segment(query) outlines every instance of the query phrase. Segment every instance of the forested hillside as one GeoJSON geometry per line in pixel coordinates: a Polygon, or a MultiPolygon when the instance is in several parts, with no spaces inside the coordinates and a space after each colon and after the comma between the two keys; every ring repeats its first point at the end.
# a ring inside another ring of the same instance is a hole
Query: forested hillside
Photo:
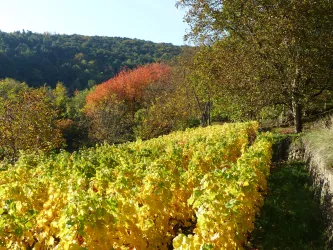
{"type": "Polygon", "coordinates": [[[166,43],[155,43],[143,40],[115,37],[108,37],[52,34],[48,33],[40,34],[28,31],[8,33],[0,31],[0,79],[8,77],[16,79],[20,81],[24,81],[30,86],[40,86],[45,84],[54,87],[58,81],[63,82],[66,87],[71,90],[87,88],[104,81],[114,76],[124,67],[131,68],[141,65],[154,62],[167,60],[180,53],[181,47],[166,43]]]}

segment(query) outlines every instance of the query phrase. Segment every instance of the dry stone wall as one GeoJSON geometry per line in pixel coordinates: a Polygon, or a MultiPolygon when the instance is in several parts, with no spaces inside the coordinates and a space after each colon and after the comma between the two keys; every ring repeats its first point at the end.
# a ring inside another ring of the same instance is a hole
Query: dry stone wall
{"type": "Polygon", "coordinates": [[[320,204],[324,218],[325,218],[327,231],[327,249],[333,249],[333,171],[332,167],[327,166],[325,162],[320,156],[313,153],[310,148],[307,144],[306,140],[300,138],[294,139],[296,138],[287,137],[282,140],[280,140],[278,144],[274,146],[273,162],[284,161],[304,161],[311,176],[312,181],[315,192],[315,197],[320,204]]]}
{"type": "MultiPolygon", "coordinates": [[[[326,223],[327,229],[327,239],[328,249],[333,249],[333,171],[332,167],[327,166],[325,162],[320,156],[313,153],[310,148],[305,141],[302,145],[304,154],[303,159],[305,162],[312,179],[316,197],[319,200],[326,223]]],[[[291,148],[293,147],[291,144],[291,148]]]]}

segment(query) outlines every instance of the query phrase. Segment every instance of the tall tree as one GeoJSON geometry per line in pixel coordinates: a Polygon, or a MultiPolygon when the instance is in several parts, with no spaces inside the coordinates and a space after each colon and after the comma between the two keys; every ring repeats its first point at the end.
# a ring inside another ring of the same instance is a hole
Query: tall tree
{"type": "Polygon", "coordinates": [[[178,58],[175,64],[174,77],[178,76],[177,77],[178,85],[184,89],[189,103],[194,102],[198,113],[201,126],[205,127],[206,126],[211,125],[211,113],[213,102],[214,97],[216,92],[215,77],[212,73],[213,72],[212,65],[207,57],[208,57],[212,54],[207,53],[208,48],[204,48],[200,50],[196,47],[192,48],[184,49],[182,54],[178,58]],[[204,57],[204,60],[201,60],[201,57],[204,57]]]}
{"type": "Polygon", "coordinates": [[[134,129],[136,137],[143,139],[148,139],[172,132],[176,130],[181,130],[190,127],[198,126],[200,122],[198,117],[202,117],[201,104],[204,100],[200,94],[200,98],[195,98],[198,97],[196,88],[192,84],[186,77],[186,72],[189,66],[183,64],[184,60],[180,57],[171,62],[170,80],[166,88],[156,87],[154,85],[145,92],[145,96],[149,96],[149,98],[143,98],[146,100],[143,104],[141,109],[137,111],[135,115],[136,123],[135,129],[134,129]]]}
{"type": "MultiPolygon", "coordinates": [[[[178,0],[177,5],[188,8],[185,20],[190,24],[191,30],[187,37],[199,43],[215,47],[212,51],[216,55],[216,63],[221,65],[219,72],[215,72],[221,86],[235,85],[237,90],[242,86],[254,90],[258,90],[262,99],[256,97],[256,103],[271,105],[278,103],[282,103],[291,109],[294,119],[295,131],[299,133],[302,129],[302,117],[303,111],[311,102],[315,102],[325,90],[332,91],[333,76],[333,2],[325,0],[313,1],[301,0],[297,1],[277,0],[262,0],[256,1],[234,0],[178,0]],[[238,63],[234,68],[230,67],[233,57],[238,63]],[[223,61],[219,60],[224,57],[221,53],[225,53],[229,57],[223,61]],[[238,76],[233,81],[230,77],[238,76]]],[[[247,93],[254,95],[252,91],[245,92],[240,92],[244,97],[247,93]]],[[[238,95],[235,90],[232,95],[238,95]]],[[[248,97],[244,99],[252,99],[248,97]]]]}

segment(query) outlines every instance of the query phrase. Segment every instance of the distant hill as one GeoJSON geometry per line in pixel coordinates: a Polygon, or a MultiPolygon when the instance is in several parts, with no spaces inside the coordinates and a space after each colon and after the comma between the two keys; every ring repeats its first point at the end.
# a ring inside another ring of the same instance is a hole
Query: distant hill
{"type": "Polygon", "coordinates": [[[16,79],[20,81],[24,81],[30,86],[38,86],[46,84],[52,87],[59,81],[63,82],[65,86],[72,90],[85,88],[104,81],[114,76],[124,67],[133,68],[138,65],[167,60],[178,55],[181,51],[181,47],[173,45],[169,43],[155,43],[148,41],[127,38],[73,35],[68,35],[52,34],[48,33],[40,34],[27,31],[7,33],[0,31],[0,79],[8,77],[16,79]]]}

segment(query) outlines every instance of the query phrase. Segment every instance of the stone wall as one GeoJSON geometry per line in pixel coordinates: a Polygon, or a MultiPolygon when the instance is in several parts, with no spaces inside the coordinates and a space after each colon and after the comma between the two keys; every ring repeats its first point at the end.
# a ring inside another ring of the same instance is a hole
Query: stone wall
{"type": "Polygon", "coordinates": [[[315,197],[320,204],[324,218],[325,218],[327,231],[327,245],[328,249],[333,249],[333,169],[325,164],[324,160],[321,159],[320,155],[316,155],[312,153],[306,141],[300,138],[296,138],[286,137],[273,146],[273,162],[284,161],[304,161],[311,176],[313,186],[315,193],[315,197]]]}
{"type": "MultiPolygon", "coordinates": [[[[303,141],[302,147],[304,152],[303,159],[305,162],[312,179],[316,197],[320,203],[324,217],[326,222],[327,230],[327,239],[328,249],[333,249],[333,169],[326,164],[322,158],[318,155],[312,153],[309,146],[308,147],[306,141],[303,141]]],[[[293,148],[292,144],[290,148],[293,148]]]]}
{"type": "Polygon", "coordinates": [[[324,160],[320,156],[313,153],[310,148],[307,144],[306,140],[299,138],[285,137],[278,140],[278,142],[273,145],[273,151],[272,162],[299,161],[304,161],[310,174],[312,181],[313,186],[315,193],[315,198],[320,204],[321,209],[326,223],[327,233],[327,249],[333,249],[333,171],[332,167],[328,167],[324,160]]]}
{"type": "Polygon", "coordinates": [[[305,151],[304,142],[299,138],[294,138],[294,139],[289,141],[291,142],[288,149],[288,161],[304,161],[305,151]]]}
{"type": "Polygon", "coordinates": [[[301,139],[297,137],[298,138],[294,138],[290,136],[281,136],[276,139],[274,144],[273,145],[273,150],[272,161],[273,163],[291,161],[303,161],[304,159],[304,145],[301,139]]]}

